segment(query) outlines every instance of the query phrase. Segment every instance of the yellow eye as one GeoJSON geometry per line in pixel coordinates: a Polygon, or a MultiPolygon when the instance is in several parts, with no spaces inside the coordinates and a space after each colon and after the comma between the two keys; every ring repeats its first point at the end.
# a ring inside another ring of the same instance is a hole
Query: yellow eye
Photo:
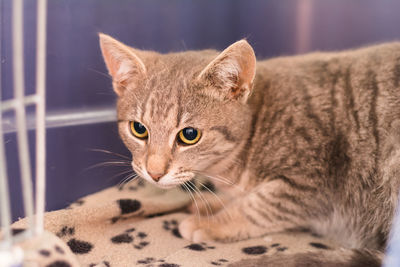
{"type": "Polygon", "coordinates": [[[181,130],[178,135],[178,139],[181,143],[189,145],[192,145],[198,142],[201,136],[201,131],[191,127],[189,127],[181,130]]]}
{"type": "Polygon", "coordinates": [[[146,139],[148,136],[148,132],[144,125],[136,121],[131,121],[130,123],[130,127],[132,134],[138,138],[142,139],[146,139]]]}

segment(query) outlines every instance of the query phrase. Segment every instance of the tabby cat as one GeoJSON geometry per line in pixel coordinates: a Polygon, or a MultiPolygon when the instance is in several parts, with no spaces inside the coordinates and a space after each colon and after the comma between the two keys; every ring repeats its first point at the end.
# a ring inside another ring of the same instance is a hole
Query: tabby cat
{"type": "Polygon", "coordinates": [[[204,175],[219,183],[225,203],[210,200],[215,216],[189,217],[180,224],[179,230],[184,238],[197,242],[208,240],[230,242],[293,229],[306,229],[337,241],[355,252],[348,260],[357,258],[361,252],[371,257],[370,262],[378,265],[387,240],[398,198],[400,175],[400,43],[389,43],[346,52],[318,53],[257,61],[253,50],[246,40],[240,40],[221,52],[210,50],[161,54],[156,52],[134,49],[104,34],[100,34],[100,44],[106,65],[113,80],[113,87],[118,96],[117,107],[119,134],[132,155],[132,168],[139,176],[160,187],[168,188],[180,185],[195,186],[190,182],[204,175]]]}

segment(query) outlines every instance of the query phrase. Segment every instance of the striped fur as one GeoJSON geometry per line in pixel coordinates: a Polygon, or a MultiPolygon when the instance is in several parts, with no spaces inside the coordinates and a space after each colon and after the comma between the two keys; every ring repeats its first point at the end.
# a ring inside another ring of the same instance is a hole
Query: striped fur
{"type": "MultiPolygon", "coordinates": [[[[256,66],[257,72],[253,81],[252,63],[255,58],[250,46],[241,40],[239,45],[233,45],[218,56],[218,52],[209,50],[162,54],[132,49],[129,53],[135,53],[146,68],[146,73],[121,87],[114,83],[115,90],[119,93],[118,106],[119,131],[122,139],[132,154],[134,170],[142,177],[154,183],[148,176],[146,166],[148,158],[155,153],[160,163],[165,165],[165,174],[157,184],[163,188],[194,180],[200,174],[220,183],[221,188],[228,193],[226,207],[210,218],[189,218],[180,225],[180,231],[185,238],[195,241],[211,239],[228,242],[295,228],[304,228],[337,241],[349,249],[384,250],[397,200],[400,170],[400,43],[390,43],[349,51],[330,53],[317,53],[259,61],[256,66]],[[204,135],[194,146],[180,146],[176,141],[176,135],[183,128],[190,126],[200,129],[204,135]],[[129,132],[128,121],[138,120],[149,129],[149,139],[145,141],[136,139],[129,132]],[[223,186],[223,181],[235,184],[231,186],[223,186]],[[225,80],[220,76],[224,73],[230,74],[225,80]]],[[[103,48],[106,62],[110,61],[105,50],[122,45],[118,41],[102,36],[114,44],[109,48],[103,48]]]]}

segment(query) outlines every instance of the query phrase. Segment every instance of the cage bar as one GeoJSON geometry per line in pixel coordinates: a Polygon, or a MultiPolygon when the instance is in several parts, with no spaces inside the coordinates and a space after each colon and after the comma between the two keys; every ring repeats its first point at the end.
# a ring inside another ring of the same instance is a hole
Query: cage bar
{"type": "Polygon", "coordinates": [[[28,139],[26,125],[26,116],[24,102],[24,96],[25,92],[24,85],[23,40],[23,0],[14,0],[12,8],[12,29],[13,51],[13,66],[14,98],[17,100],[15,106],[17,133],[18,150],[21,173],[22,189],[24,208],[25,214],[28,218],[28,231],[33,230],[33,220],[32,220],[34,211],[33,206],[32,179],[31,181],[31,168],[29,154],[28,139]]]}
{"type": "Polygon", "coordinates": [[[37,7],[37,16],[38,20],[37,27],[37,40],[36,73],[36,93],[37,97],[36,108],[36,204],[35,213],[36,211],[35,233],[40,235],[43,231],[44,225],[43,221],[45,208],[45,196],[46,156],[46,143],[45,108],[45,84],[46,62],[46,34],[47,0],[38,0],[37,7]]]}

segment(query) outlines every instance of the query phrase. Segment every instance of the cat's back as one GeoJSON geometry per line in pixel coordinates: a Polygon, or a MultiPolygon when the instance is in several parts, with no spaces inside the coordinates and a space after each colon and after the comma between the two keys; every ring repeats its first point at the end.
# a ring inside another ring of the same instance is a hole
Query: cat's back
{"type": "Polygon", "coordinates": [[[357,127],[361,127],[361,122],[365,119],[371,120],[371,109],[375,110],[375,115],[381,117],[376,121],[381,126],[386,127],[386,124],[400,116],[400,42],[392,42],[357,49],[338,52],[316,52],[303,55],[281,57],[259,61],[257,67],[257,75],[255,83],[254,98],[263,98],[265,102],[275,105],[271,101],[278,104],[295,106],[300,107],[306,105],[312,106],[315,111],[322,117],[322,121],[327,121],[333,115],[327,113],[336,113],[338,119],[345,123],[348,119],[350,112],[356,115],[353,120],[357,127]]]}
{"type": "Polygon", "coordinates": [[[391,61],[399,63],[400,55],[400,41],[398,42],[392,42],[373,45],[340,51],[326,51],[328,52],[319,51],[303,54],[291,56],[282,56],[258,61],[258,66],[262,71],[266,68],[283,68],[300,66],[305,67],[313,63],[323,62],[328,63],[332,61],[354,62],[367,63],[368,61],[378,63],[380,59],[383,60],[379,63],[387,63],[391,61]]]}
{"type": "Polygon", "coordinates": [[[397,131],[400,114],[400,42],[395,42],[340,52],[317,52],[303,55],[270,59],[258,62],[254,91],[250,99],[256,131],[254,140],[265,145],[253,149],[256,168],[264,168],[274,161],[273,168],[279,168],[286,159],[293,157],[295,163],[302,157],[307,162],[314,162],[324,170],[327,163],[336,171],[350,165],[346,172],[353,168],[363,170],[361,176],[368,178],[370,174],[381,168],[380,163],[385,161],[385,147],[390,147],[391,137],[397,131]],[[258,159],[258,155],[269,155],[258,159]]]}

